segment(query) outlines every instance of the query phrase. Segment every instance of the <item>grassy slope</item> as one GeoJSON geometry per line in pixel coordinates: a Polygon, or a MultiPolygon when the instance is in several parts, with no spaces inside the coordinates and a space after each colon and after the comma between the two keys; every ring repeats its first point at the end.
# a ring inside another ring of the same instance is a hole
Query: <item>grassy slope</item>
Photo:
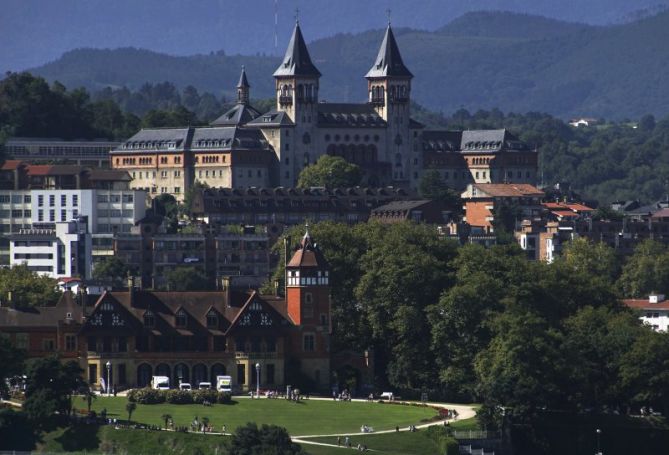
{"type": "MultiPolygon", "coordinates": [[[[420,455],[433,454],[437,450],[437,446],[432,440],[425,436],[425,431],[419,431],[415,433],[403,432],[397,433],[375,434],[352,437],[351,442],[353,446],[357,446],[358,443],[367,445],[368,449],[376,451],[383,454],[396,455],[420,455]]],[[[313,455],[324,455],[332,453],[338,449],[340,454],[342,449],[314,446],[305,444],[303,446],[307,452],[313,455]]],[[[326,437],[324,438],[314,438],[313,441],[331,444],[336,444],[336,437],[326,437]]]]}
{"type": "MultiPolygon", "coordinates": [[[[378,430],[393,428],[397,425],[404,426],[411,424],[418,424],[422,419],[431,418],[437,413],[432,409],[420,407],[376,404],[378,403],[350,403],[312,400],[299,403],[288,402],[284,400],[262,400],[238,399],[237,404],[206,407],[199,405],[139,405],[132,416],[134,421],[154,425],[164,425],[161,416],[166,413],[171,414],[176,426],[189,425],[195,416],[208,417],[216,431],[220,431],[222,424],[226,425],[229,431],[248,422],[274,424],[284,427],[293,435],[326,434],[342,432],[357,432],[362,424],[367,424],[378,430]]],[[[126,399],[100,397],[94,403],[94,410],[99,411],[106,407],[110,418],[128,419],[125,409],[126,399]]],[[[75,401],[76,407],[84,407],[83,402],[78,406],[75,401]]]]}
{"type": "Polygon", "coordinates": [[[44,436],[43,443],[38,450],[42,452],[66,452],[76,454],[86,453],[91,454],[112,452],[120,454],[149,455],[164,453],[189,455],[199,453],[205,455],[224,453],[223,451],[227,438],[222,436],[206,436],[195,434],[133,430],[116,430],[110,426],[97,427],[93,426],[76,426],[66,429],[61,428],[44,436]]]}

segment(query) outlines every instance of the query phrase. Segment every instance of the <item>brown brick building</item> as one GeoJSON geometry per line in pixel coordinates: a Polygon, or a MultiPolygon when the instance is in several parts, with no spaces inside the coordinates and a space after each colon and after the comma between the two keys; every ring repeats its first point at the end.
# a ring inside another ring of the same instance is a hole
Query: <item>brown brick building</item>
{"type": "Polygon", "coordinates": [[[263,295],[254,289],[238,290],[226,284],[221,291],[201,292],[152,292],[132,287],[127,291],[108,291],[96,299],[66,292],[55,306],[30,309],[0,307],[0,331],[19,347],[27,350],[29,357],[39,357],[57,353],[64,359],[78,359],[89,382],[97,387],[107,375],[106,363],[110,363],[111,384],[121,387],[142,387],[148,385],[152,375],[170,376],[173,386],[181,381],[195,384],[205,381],[214,382],[217,375],[230,374],[237,389],[245,390],[256,383],[256,362],[261,365],[260,387],[277,388],[287,385],[309,384],[311,390],[327,391],[332,383],[330,340],[331,329],[329,269],[324,259],[307,231],[286,269],[287,278],[286,297],[263,295]]]}

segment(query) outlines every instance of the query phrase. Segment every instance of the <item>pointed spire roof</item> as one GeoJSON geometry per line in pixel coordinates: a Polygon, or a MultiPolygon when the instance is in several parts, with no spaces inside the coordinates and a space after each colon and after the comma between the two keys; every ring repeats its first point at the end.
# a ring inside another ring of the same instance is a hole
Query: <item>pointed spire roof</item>
{"type": "Polygon", "coordinates": [[[245,66],[242,65],[242,67],[239,81],[237,85],[237,88],[250,88],[250,85],[248,81],[245,69],[245,66]]]}
{"type": "Polygon", "coordinates": [[[287,265],[289,267],[312,267],[323,268],[327,267],[327,263],[320,250],[317,245],[313,241],[308,229],[308,225],[307,224],[305,233],[301,241],[300,246],[295,252],[287,265]]]}
{"type": "Polygon", "coordinates": [[[298,22],[296,24],[293,33],[281,65],[274,72],[274,77],[289,76],[299,76],[320,77],[321,73],[312,62],[298,22]]]}
{"type": "Polygon", "coordinates": [[[365,77],[370,78],[397,77],[405,77],[412,78],[413,75],[404,64],[390,24],[389,23],[374,64],[365,77]]]}

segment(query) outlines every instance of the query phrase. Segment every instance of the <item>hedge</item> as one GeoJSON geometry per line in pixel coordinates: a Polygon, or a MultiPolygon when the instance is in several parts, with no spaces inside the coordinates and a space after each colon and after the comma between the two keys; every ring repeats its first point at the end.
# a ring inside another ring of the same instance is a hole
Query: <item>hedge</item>
{"type": "Polygon", "coordinates": [[[228,404],[232,402],[231,394],[227,392],[219,392],[215,390],[196,390],[192,391],[178,390],[158,390],[146,387],[141,389],[133,389],[128,392],[128,399],[129,401],[147,405],[164,403],[177,404],[201,404],[206,401],[213,404],[214,403],[228,404]]]}

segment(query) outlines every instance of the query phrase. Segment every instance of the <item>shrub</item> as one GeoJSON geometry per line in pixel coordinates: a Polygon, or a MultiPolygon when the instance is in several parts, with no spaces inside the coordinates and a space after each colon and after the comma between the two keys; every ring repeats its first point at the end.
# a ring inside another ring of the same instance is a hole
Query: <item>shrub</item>
{"type": "Polygon", "coordinates": [[[223,404],[231,404],[232,402],[232,398],[230,393],[228,392],[218,392],[218,403],[223,404]]]}
{"type": "Polygon", "coordinates": [[[431,426],[426,429],[426,435],[437,444],[440,453],[447,455],[457,455],[459,452],[459,446],[456,440],[449,436],[447,429],[440,426],[431,426]]]}
{"type": "Polygon", "coordinates": [[[206,389],[204,390],[196,390],[192,392],[192,396],[193,402],[197,404],[202,404],[205,400],[212,404],[218,402],[218,393],[216,390],[206,389]]]}
{"type": "Polygon", "coordinates": [[[166,401],[171,404],[193,404],[193,397],[192,393],[188,391],[176,390],[168,390],[165,395],[166,401]]]}
{"type": "Polygon", "coordinates": [[[164,391],[147,388],[141,389],[135,389],[131,390],[128,394],[128,400],[131,402],[135,402],[141,404],[158,404],[166,402],[166,395],[164,391]]]}

